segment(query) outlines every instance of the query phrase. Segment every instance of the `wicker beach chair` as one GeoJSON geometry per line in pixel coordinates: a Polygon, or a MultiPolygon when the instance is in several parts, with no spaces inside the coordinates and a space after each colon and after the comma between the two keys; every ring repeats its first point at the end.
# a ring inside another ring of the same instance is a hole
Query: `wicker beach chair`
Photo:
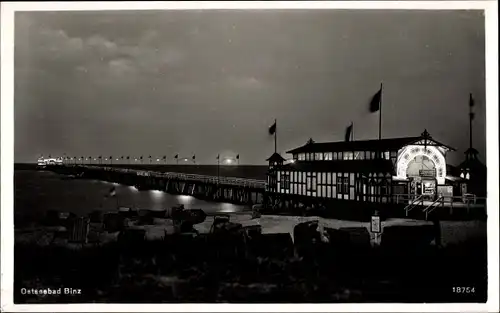
{"type": "Polygon", "coordinates": [[[71,243],[78,243],[82,244],[82,245],[87,243],[87,238],[89,233],[90,223],[90,219],[87,217],[79,217],[74,219],[70,226],[68,230],[68,242],[71,243]]]}

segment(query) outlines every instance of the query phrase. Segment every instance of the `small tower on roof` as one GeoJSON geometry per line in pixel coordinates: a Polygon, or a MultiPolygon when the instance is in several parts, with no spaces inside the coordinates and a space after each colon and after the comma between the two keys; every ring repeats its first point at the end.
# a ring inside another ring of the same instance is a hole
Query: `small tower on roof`
{"type": "Polygon", "coordinates": [[[285,160],[279,153],[275,152],[265,161],[268,161],[269,163],[269,168],[270,170],[276,167],[282,166],[285,160]]]}
{"type": "Polygon", "coordinates": [[[486,195],[486,166],[480,161],[478,157],[479,153],[473,146],[473,131],[472,123],[474,119],[475,115],[472,109],[476,103],[470,93],[469,102],[469,148],[465,152],[465,160],[459,165],[460,171],[460,176],[467,184],[467,192],[476,194],[477,195],[486,195]]]}

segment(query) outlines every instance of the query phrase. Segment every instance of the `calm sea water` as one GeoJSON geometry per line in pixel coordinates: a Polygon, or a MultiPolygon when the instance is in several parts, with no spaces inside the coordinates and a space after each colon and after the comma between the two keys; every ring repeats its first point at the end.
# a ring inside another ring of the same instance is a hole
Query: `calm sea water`
{"type": "Polygon", "coordinates": [[[46,210],[56,210],[72,212],[78,215],[86,215],[94,210],[115,211],[118,206],[158,210],[182,204],[188,209],[203,209],[206,213],[223,212],[237,212],[250,209],[250,207],[225,203],[214,203],[200,200],[190,196],[171,195],[160,191],[139,191],[132,187],[103,181],[79,179],[68,179],[61,175],[46,171],[16,170],[14,174],[14,185],[15,189],[14,202],[15,221],[16,225],[33,220],[35,221],[45,214],[46,210]],[[113,185],[116,189],[116,196],[111,198],[105,197],[113,185]]]}

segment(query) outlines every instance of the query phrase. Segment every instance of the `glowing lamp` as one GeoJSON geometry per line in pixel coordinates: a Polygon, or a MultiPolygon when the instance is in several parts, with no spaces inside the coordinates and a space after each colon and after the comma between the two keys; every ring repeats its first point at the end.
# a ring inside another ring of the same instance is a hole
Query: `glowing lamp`
{"type": "Polygon", "coordinates": [[[461,178],[464,178],[464,174],[463,171],[460,175],[461,178]]]}
{"type": "Polygon", "coordinates": [[[465,177],[467,180],[470,179],[470,175],[468,172],[465,177]]]}

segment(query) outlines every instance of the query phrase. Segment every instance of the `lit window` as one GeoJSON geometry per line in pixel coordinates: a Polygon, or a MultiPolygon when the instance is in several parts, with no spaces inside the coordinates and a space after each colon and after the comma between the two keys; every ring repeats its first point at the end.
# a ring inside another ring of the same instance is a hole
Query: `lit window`
{"type": "Polygon", "coordinates": [[[356,160],[363,160],[364,158],[364,153],[363,151],[359,152],[361,151],[357,151],[356,153],[355,151],[354,158],[356,160]]]}
{"type": "Polygon", "coordinates": [[[338,177],[337,180],[337,190],[339,194],[347,194],[349,190],[349,178],[345,177],[338,177]]]}
{"type": "Polygon", "coordinates": [[[389,194],[390,189],[388,184],[386,183],[382,183],[380,187],[381,196],[382,195],[389,195],[390,193],[389,194]]]}
{"type": "Polygon", "coordinates": [[[316,177],[315,173],[308,172],[307,174],[306,172],[306,190],[308,191],[315,192],[316,190],[316,177]]]}
{"type": "Polygon", "coordinates": [[[333,159],[332,152],[328,152],[324,154],[324,160],[331,160],[333,159]]]}
{"type": "Polygon", "coordinates": [[[282,174],[280,178],[281,178],[281,188],[286,190],[290,189],[290,176],[287,174],[282,174]]]}
{"type": "Polygon", "coordinates": [[[323,160],[323,153],[315,153],[315,160],[319,160],[319,161],[323,160]]]}

